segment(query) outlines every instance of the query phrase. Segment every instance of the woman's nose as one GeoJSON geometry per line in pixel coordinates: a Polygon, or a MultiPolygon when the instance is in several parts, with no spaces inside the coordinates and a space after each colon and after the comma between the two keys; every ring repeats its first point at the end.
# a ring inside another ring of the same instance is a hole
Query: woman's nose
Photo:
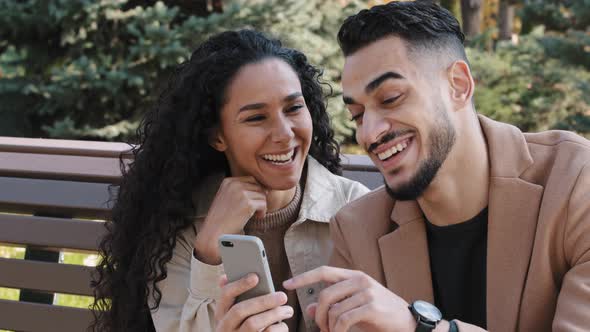
{"type": "Polygon", "coordinates": [[[273,124],[272,133],[272,140],[276,142],[282,142],[291,140],[294,136],[292,122],[287,119],[283,117],[278,118],[273,124]]]}

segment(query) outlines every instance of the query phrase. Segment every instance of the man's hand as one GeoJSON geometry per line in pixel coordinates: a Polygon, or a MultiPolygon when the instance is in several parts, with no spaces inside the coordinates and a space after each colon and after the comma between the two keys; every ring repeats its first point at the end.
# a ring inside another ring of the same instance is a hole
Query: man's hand
{"type": "Polygon", "coordinates": [[[318,303],[311,304],[307,309],[309,315],[315,316],[315,320],[321,330],[333,332],[347,331],[355,325],[364,330],[373,331],[415,331],[416,323],[408,307],[408,303],[404,300],[361,271],[357,271],[323,266],[296,276],[284,282],[284,287],[289,290],[320,282],[332,284],[320,292],[318,303]]]}

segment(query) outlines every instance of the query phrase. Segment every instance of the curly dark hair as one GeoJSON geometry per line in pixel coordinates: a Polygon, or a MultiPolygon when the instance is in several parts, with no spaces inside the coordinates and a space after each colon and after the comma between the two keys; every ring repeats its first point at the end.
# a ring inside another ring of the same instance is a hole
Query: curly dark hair
{"type": "Polygon", "coordinates": [[[121,158],[123,178],[119,185],[111,220],[106,223],[107,233],[100,245],[101,260],[93,282],[95,301],[92,307],[96,319],[91,329],[95,331],[154,331],[149,310],[158,308],[162,295],[157,283],[167,277],[166,265],[171,259],[180,233],[193,225],[194,208],[190,195],[208,174],[230,169],[225,155],[209,146],[209,136],[220,120],[219,113],[226,100],[226,88],[241,67],[269,58],[284,60],[297,73],[313,124],[313,136],[309,154],[334,174],[341,174],[339,151],[327,112],[320,79],[322,72],[308,63],[305,54],[283,46],[280,41],[251,30],[224,32],[209,38],[192,53],[191,58],[178,66],[156,104],[145,116],[137,133],[138,145],[132,147],[133,160],[126,169],[121,158]],[[155,303],[151,309],[148,303],[155,303]]]}
{"type": "Polygon", "coordinates": [[[423,50],[432,50],[436,51],[445,50],[453,52],[453,55],[467,61],[463,45],[465,38],[458,21],[449,11],[430,0],[417,0],[419,1],[402,2],[396,1],[362,10],[358,13],[347,18],[338,32],[338,41],[341,49],[345,56],[349,56],[364,47],[382,38],[393,35],[400,37],[407,43],[409,51],[421,54],[423,50]]]}

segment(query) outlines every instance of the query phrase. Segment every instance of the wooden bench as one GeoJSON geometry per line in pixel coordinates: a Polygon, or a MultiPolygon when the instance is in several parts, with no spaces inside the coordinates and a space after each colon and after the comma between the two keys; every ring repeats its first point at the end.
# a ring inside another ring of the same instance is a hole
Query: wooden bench
{"type": "MultiPolygon", "coordinates": [[[[108,218],[112,204],[109,193],[120,179],[119,154],[128,150],[128,144],[118,143],[0,137],[0,246],[25,247],[25,259],[0,258],[0,287],[20,290],[19,301],[0,299],[0,329],[20,331],[84,331],[92,319],[91,311],[84,309],[54,305],[54,293],[92,296],[90,280],[93,267],[59,263],[59,252],[96,253],[99,241],[104,232],[102,221],[108,218]]],[[[382,178],[367,156],[344,155],[343,159],[344,175],[374,188],[382,184],[382,178]]]]}

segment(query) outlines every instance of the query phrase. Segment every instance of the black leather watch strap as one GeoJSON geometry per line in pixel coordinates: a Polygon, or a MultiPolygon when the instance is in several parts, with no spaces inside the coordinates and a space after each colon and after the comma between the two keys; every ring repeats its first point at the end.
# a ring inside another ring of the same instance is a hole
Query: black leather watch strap
{"type": "Polygon", "coordinates": [[[419,332],[430,332],[435,329],[436,325],[434,324],[429,324],[425,322],[418,320],[416,330],[414,331],[419,332]]]}

